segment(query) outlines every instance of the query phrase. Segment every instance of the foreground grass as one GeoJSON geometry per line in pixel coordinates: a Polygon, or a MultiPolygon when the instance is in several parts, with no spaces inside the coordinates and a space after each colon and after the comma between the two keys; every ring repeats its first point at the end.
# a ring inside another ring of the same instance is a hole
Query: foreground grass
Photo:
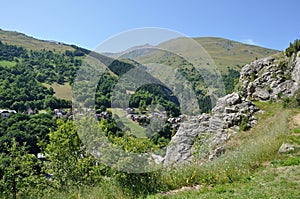
{"type": "Polygon", "coordinates": [[[300,198],[300,188],[299,184],[300,176],[300,165],[285,167],[277,168],[268,168],[261,170],[254,174],[254,175],[242,178],[241,180],[236,182],[223,184],[218,184],[214,186],[203,186],[198,190],[188,191],[176,193],[176,195],[168,194],[170,195],[164,195],[162,194],[148,197],[149,199],[154,198],[169,198],[180,199],[189,198],[194,199],[203,198],[300,198]]]}
{"type": "Polygon", "coordinates": [[[293,111],[281,108],[280,104],[258,103],[257,105],[266,112],[257,116],[260,119],[258,124],[250,131],[237,133],[228,144],[228,150],[224,155],[212,161],[203,164],[196,162],[190,164],[157,171],[147,175],[133,174],[124,174],[122,178],[116,176],[106,179],[101,185],[84,189],[80,191],[72,191],[68,193],[53,193],[44,198],[151,198],[258,198],[297,198],[300,194],[300,167],[298,161],[300,157],[296,149],[296,154],[280,155],[277,152],[281,144],[287,140],[292,139],[289,133],[299,131],[289,129],[289,119],[293,111]],[[199,184],[200,189],[190,191],[178,192],[174,195],[168,191],[179,189],[184,186],[191,187],[199,184]],[[284,166],[288,161],[290,166],[284,166]]]}
{"type": "Polygon", "coordinates": [[[62,192],[55,192],[49,193],[43,196],[43,198],[60,199],[84,199],[82,198],[89,199],[113,199],[113,198],[117,199],[126,198],[130,198],[115,181],[107,179],[102,183],[99,186],[95,187],[84,188],[81,190],[69,190],[62,192]]]}

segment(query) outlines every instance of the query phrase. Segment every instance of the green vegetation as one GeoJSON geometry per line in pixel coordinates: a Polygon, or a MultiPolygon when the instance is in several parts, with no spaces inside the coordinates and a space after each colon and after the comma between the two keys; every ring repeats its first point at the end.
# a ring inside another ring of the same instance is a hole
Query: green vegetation
{"type": "Polygon", "coordinates": [[[230,94],[230,93],[234,92],[235,86],[237,85],[240,75],[240,73],[236,70],[235,70],[228,68],[228,72],[229,74],[222,75],[222,78],[224,85],[226,93],[226,94],[230,94]]]}
{"type": "Polygon", "coordinates": [[[3,44],[0,40],[0,60],[2,60],[13,61],[15,57],[24,57],[26,54],[26,50],[24,48],[15,46],[13,45],[7,45],[3,44]]]}
{"type": "Polygon", "coordinates": [[[295,93],[293,97],[285,98],[283,100],[283,105],[286,109],[286,107],[291,108],[296,108],[300,106],[300,89],[298,89],[295,93]]]}
{"type": "Polygon", "coordinates": [[[0,152],[5,152],[5,143],[7,144],[11,143],[13,139],[18,143],[22,145],[26,143],[27,145],[27,150],[32,154],[38,154],[41,150],[39,146],[38,147],[38,142],[41,141],[48,142],[48,135],[51,130],[55,130],[57,127],[56,123],[52,116],[53,115],[45,114],[28,115],[22,114],[14,114],[9,117],[0,117],[0,152]]]}
{"type": "MultiPolygon", "coordinates": [[[[0,76],[1,81],[0,106],[2,108],[16,109],[19,112],[25,112],[30,108],[36,112],[39,110],[50,108],[63,108],[71,106],[71,102],[66,100],[57,98],[53,96],[54,92],[52,87],[48,89],[42,85],[45,83],[50,83],[55,82],[62,84],[67,81],[72,84],[76,71],[81,62],[77,57],[67,56],[68,53],[58,53],[51,51],[31,51],[33,50],[28,51],[24,48],[11,45],[7,45],[0,42],[1,61],[0,66],[1,71],[0,76]]],[[[60,97],[61,92],[58,92],[58,97],[60,97]]],[[[68,95],[68,93],[65,94],[70,96],[70,90],[68,95]]]]}
{"type": "Polygon", "coordinates": [[[250,176],[246,177],[240,181],[212,186],[207,186],[201,187],[197,190],[183,191],[176,193],[166,195],[150,196],[146,198],[152,199],[156,198],[175,199],[183,199],[181,198],[192,199],[205,198],[209,199],[220,198],[237,198],[235,199],[244,198],[296,198],[300,195],[299,188],[299,184],[300,172],[299,174],[300,166],[290,166],[292,167],[274,168],[270,167],[260,171],[250,176]]]}
{"type": "Polygon", "coordinates": [[[34,197],[40,196],[40,191],[46,188],[47,184],[46,179],[41,171],[42,164],[33,154],[29,154],[26,149],[26,145],[19,145],[13,138],[10,145],[6,143],[1,147],[4,147],[4,152],[0,152],[0,177],[0,189],[2,194],[0,196],[3,197],[21,198],[33,196],[34,197]]]}
{"type": "Polygon", "coordinates": [[[8,68],[12,67],[16,65],[16,62],[12,61],[7,61],[4,60],[0,61],[0,66],[7,67],[8,68]]]}
{"type": "Polygon", "coordinates": [[[248,125],[248,120],[250,120],[246,117],[242,117],[242,119],[239,125],[239,127],[241,131],[245,131],[249,129],[250,127],[248,125]]]}
{"type": "Polygon", "coordinates": [[[101,181],[102,175],[105,171],[105,167],[102,165],[97,163],[97,160],[88,153],[85,149],[80,139],[77,134],[76,127],[74,123],[69,121],[65,122],[58,120],[58,127],[57,131],[50,132],[49,137],[49,142],[44,149],[44,154],[46,154],[46,160],[47,164],[44,172],[51,174],[51,182],[52,186],[59,190],[63,190],[66,191],[73,187],[81,188],[82,187],[94,185],[101,181]]]}
{"type": "Polygon", "coordinates": [[[297,39],[292,43],[290,43],[290,45],[285,51],[287,56],[291,57],[293,54],[298,52],[299,50],[300,52],[300,40],[298,39],[297,39]]]}

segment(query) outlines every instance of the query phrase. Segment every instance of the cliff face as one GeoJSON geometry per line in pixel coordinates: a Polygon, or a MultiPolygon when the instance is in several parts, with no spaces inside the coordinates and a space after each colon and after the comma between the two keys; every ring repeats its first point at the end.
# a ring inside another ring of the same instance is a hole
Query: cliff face
{"type": "Polygon", "coordinates": [[[299,87],[300,79],[300,52],[289,58],[283,55],[278,55],[257,60],[249,64],[245,65],[242,69],[239,83],[240,87],[240,92],[236,92],[225,96],[217,100],[216,106],[212,110],[211,114],[202,114],[198,116],[189,117],[181,124],[179,129],[171,141],[167,149],[166,155],[164,158],[164,164],[169,165],[175,163],[185,163],[193,160],[195,155],[199,158],[205,160],[214,158],[225,152],[225,143],[230,137],[239,130],[239,124],[244,123],[245,127],[251,127],[256,124],[255,113],[260,110],[249,100],[277,100],[283,97],[287,97],[292,96],[299,87]],[[194,144],[196,139],[201,142],[201,147],[194,144]]]}
{"type": "Polygon", "coordinates": [[[230,137],[233,134],[239,129],[240,122],[244,119],[246,121],[245,125],[249,127],[257,123],[253,114],[259,110],[251,102],[241,97],[237,92],[223,97],[218,100],[216,105],[212,110],[212,114],[202,114],[198,116],[188,117],[180,126],[177,132],[173,137],[166,153],[164,164],[168,165],[174,163],[182,163],[193,160],[194,155],[204,159],[211,159],[225,152],[224,144],[230,137]],[[200,139],[201,146],[194,146],[195,138],[200,139]]]}

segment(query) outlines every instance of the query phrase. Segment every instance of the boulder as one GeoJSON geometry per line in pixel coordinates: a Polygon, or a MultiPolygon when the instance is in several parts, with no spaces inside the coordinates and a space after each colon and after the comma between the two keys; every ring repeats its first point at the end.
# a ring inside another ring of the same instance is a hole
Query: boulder
{"type": "Polygon", "coordinates": [[[295,146],[288,143],[283,143],[280,148],[279,147],[278,153],[287,153],[295,150],[295,146]]]}
{"type": "Polygon", "coordinates": [[[255,87],[255,91],[252,95],[253,98],[256,99],[262,100],[264,101],[269,99],[270,98],[270,94],[268,93],[269,92],[261,88],[257,87],[256,89],[255,87]]]}

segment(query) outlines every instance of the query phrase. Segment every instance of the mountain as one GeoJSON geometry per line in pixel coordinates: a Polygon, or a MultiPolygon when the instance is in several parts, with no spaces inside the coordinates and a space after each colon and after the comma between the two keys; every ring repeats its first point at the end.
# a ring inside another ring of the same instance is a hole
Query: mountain
{"type": "MultiPolygon", "coordinates": [[[[242,43],[222,38],[212,37],[197,37],[192,39],[196,41],[204,48],[214,61],[219,70],[226,73],[228,71],[228,67],[239,71],[242,66],[256,59],[265,57],[279,52],[278,50],[261,47],[242,43]]],[[[55,41],[41,40],[31,37],[19,32],[2,30],[0,28],[0,41],[6,44],[19,46],[23,47],[28,50],[53,50],[63,52],[66,50],[75,50],[74,46],[55,41]]],[[[166,47],[174,45],[178,39],[173,39],[154,46],[147,44],[139,46],[134,46],[122,52],[116,53],[111,53],[107,52],[102,54],[109,57],[115,58],[128,53],[135,50],[139,49],[140,53],[134,56],[136,60],[142,62],[146,60],[150,61],[153,60],[157,60],[161,55],[156,52],[154,53],[148,49],[155,47],[159,48],[166,47]]],[[[176,48],[180,48],[187,49],[184,45],[176,46],[176,48]]],[[[192,49],[191,49],[185,53],[192,54],[192,49]]]]}
{"type": "MultiPolygon", "coordinates": [[[[242,43],[222,38],[212,37],[198,37],[196,38],[192,38],[196,41],[204,48],[214,61],[219,70],[223,73],[228,71],[228,67],[238,71],[244,65],[254,60],[278,53],[278,50],[261,47],[242,43]]],[[[155,48],[168,48],[175,47],[178,51],[182,51],[188,55],[195,53],[193,49],[189,48],[185,42],[178,41],[182,38],[177,38],[162,43],[155,46],[147,45],[138,46],[130,48],[125,51],[117,53],[106,53],[105,55],[109,56],[114,58],[122,55],[124,56],[132,51],[139,49],[139,53],[135,52],[134,58],[138,61],[142,62],[146,61],[148,62],[152,62],[156,61],[162,57],[163,52],[154,51],[148,49],[155,48]]]]}

